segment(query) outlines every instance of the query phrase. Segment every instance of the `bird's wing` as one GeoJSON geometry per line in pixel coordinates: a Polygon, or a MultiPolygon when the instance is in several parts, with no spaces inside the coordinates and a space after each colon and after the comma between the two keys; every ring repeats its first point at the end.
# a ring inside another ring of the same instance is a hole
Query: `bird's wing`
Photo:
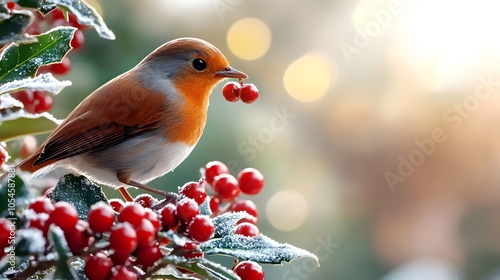
{"type": "Polygon", "coordinates": [[[46,162],[51,162],[90,152],[104,149],[111,146],[116,145],[138,135],[157,129],[162,125],[163,116],[169,109],[164,95],[158,94],[151,96],[151,92],[145,92],[138,82],[134,82],[129,76],[126,83],[121,82],[119,77],[112,83],[107,84],[97,90],[80,104],[56,130],[52,133],[41,147],[33,166],[40,165],[46,162]]]}

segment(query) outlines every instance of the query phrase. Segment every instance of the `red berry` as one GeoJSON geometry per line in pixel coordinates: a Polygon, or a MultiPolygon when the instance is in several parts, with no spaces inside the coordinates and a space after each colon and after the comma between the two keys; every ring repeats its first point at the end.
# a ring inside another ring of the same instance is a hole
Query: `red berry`
{"type": "Polygon", "coordinates": [[[215,215],[217,215],[220,211],[220,199],[217,197],[211,197],[209,203],[211,212],[215,215]]]}
{"type": "MultiPolygon", "coordinates": [[[[232,203],[230,207],[230,211],[237,212],[243,211],[253,216],[254,217],[258,217],[258,211],[256,206],[253,201],[249,200],[240,200],[232,203]]],[[[240,187],[241,189],[241,184],[240,187]]]]}
{"type": "Polygon", "coordinates": [[[185,223],[188,224],[195,216],[199,214],[199,207],[195,200],[194,200],[190,198],[182,198],[177,204],[177,215],[180,221],[185,223]]]}
{"type": "Polygon", "coordinates": [[[237,176],[240,188],[242,192],[246,194],[253,195],[257,194],[261,191],[264,184],[264,178],[262,174],[258,170],[254,168],[245,168],[237,176]]]}
{"type": "Polygon", "coordinates": [[[158,216],[154,211],[149,208],[145,208],[145,218],[150,221],[154,228],[155,228],[156,232],[160,229],[160,221],[158,216]]]}
{"type": "Polygon", "coordinates": [[[11,232],[13,234],[12,237],[16,236],[15,235],[15,227],[11,222],[11,221],[5,218],[0,218],[0,251],[4,252],[1,250],[9,245],[9,237],[11,236],[11,232]]]}
{"type": "Polygon", "coordinates": [[[241,191],[238,185],[238,182],[235,177],[230,174],[221,174],[215,178],[215,181],[213,186],[214,190],[218,195],[221,199],[226,201],[231,200],[237,197],[241,192],[241,191]]]}
{"type": "Polygon", "coordinates": [[[242,223],[237,225],[234,232],[236,234],[242,235],[248,237],[252,237],[257,236],[261,233],[260,232],[257,226],[251,223],[245,222],[242,223]]]}
{"type": "Polygon", "coordinates": [[[129,263],[129,261],[130,253],[126,253],[117,251],[118,252],[115,252],[109,256],[112,261],[114,265],[124,265],[129,263]]]}
{"type": "Polygon", "coordinates": [[[0,143],[0,166],[2,166],[9,159],[9,155],[6,149],[6,148],[3,143],[0,143]]]}
{"type": "Polygon", "coordinates": [[[69,231],[75,227],[78,221],[78,213],[72,205],[64,201],[60,201],[54,204],[54,210],[50,214],[49,219],[50,223],[53,223],[61,228],[64,232],[69,231]]]}
{"type": "Polygon", "coordinates": [[[110,234],[109,240],[110,244],[110,248],[115,250],[115,254],[116,253],[129,256],[131,252],[135,250],[138,244],[138,239],[137,234],[133,227],[128,223],[119,223],[112,228],[110,234]]]}
{"type": "Polygon", "coordinates": [[[248,104],[252,103],[257,99],[259,95],[257,87],[253,84],[245,84],[241,87],[240,92],[240,97],[243,102],[248,104]]]}
{"type": "Polygon", "coordinates": [[[83,249],[89,245],[89,237],[86,230],[88,228],[88,224],[84,221],[79,220],[75,227],[69,230],[64,232],[66,240],[70,249],[70,250],[73,254],[77,254],[83,250],[83,249]]]}
{"type": "Polygon", "coordinates": [[[14,2],[7,2],[7,7],[9,10],[13,10],[16,6],[16,3],[14,2]]]}
{"type": "Polygon", "coordinates": [[[47,222],[49,217],[49,215],[44,213],[40,213],[29,217],[29,228],[35,228],[40,230],[46,235],[48,229],[48,225],[49,226],[47,222]]]}
{"type": "Polygon", "coordinates": [[[111,278],[110,276],[109,280],[136,280],[137,278],[137,274],[125,266],[120,266],[122,265],[114,267],[111,270],[111,278]]]}
{"type": "Polygon", "coordinates": [[[48,199],[44,197],[37,197],[34,201],[29,204],[28,209],[32,209],[34,212],[39,214],[42,213],[50,214],[54,209],[55,208],[51,201],[48,199]]]}
{"type": "Polygon", "coordinates": [[[215,230],[214,225],[211,219],[208,216],[200,215],[195,216],[189,225],[189,228],[188,228],[190,236],[195,240],[200,242],[204,242],[208,240],[214,236],[215,230]]]}
{"type": "Polygon", "coordinates": [[[229,82],[225,84],[222,90],[223,95],[226,100],[230,102],[235,102],[239,100],[240,99],[239,94],[239,93],[241,86],[239,83],[235,82],[229,82]]]}
{"type": "Polygon", "coordinates": [[[254,262],[250,261],[243,261],[239,263],[238,263],[234,269],[234,271],[241,279],[242,280],[263,280],[264,278],[264,272],[261,266],[258,264],[254,262]]]}
{"type": "Polygon", "coordinates": [[[110,230],[114,222],[115,218],[114,212],[111,206],[107,205],[105,202],[101,201],[91,206],[87,219],[91,230],[95,233],[102,233],[106,232],[110,230]]]}
{"type": "Polygon", "coordinates": [[[124,208],[124,204],[122,200],[118,199],[114,198],[116,199],[109,199],[108,201],[110,205],[116,213],[117,212],[122,212],[120,211],[124,208]]]}
{"type": "Polygon", "coordinates": [[[136,260],[135,264],[138,265],[142,266],[143,269],[146,269],[150,267],[156,262],[163,256],[158,244],[154,244],[147,247],[139,248],[135,254],[137,259],[136,260]]]}
{"type": "Polygon", "coordinates": [[[138,242],[138,247],[145,247],[149,246],[155,242],[156,240],[156,230],[152,224],[148,219],[142,219],[141,225],[135,228],[137,234],[138,242]]]}
{"type": "Polygon", "coordinates": [[[46,92],[35,91],[34,93],[33,91],[35,101],[35,105],[33,109],[34,114],[35,113],[41,113],[50,111],[53,105],[53,100],[51,96],[46,92]]]}
{"type": "Polygon", "coordinates": [[[113,264],[112,260],[104,254],[99,252],[94,255],[90,256],[86,261],[84,270],[85,274],[89,280],[106,280],[111,271],[113,264]]]}
{"type": "Polygon", "coordinates": [[[83,44],[85,40],[83,32],[79,30],[76,30],[72,39],[70,43],[71,47],[76,50],[77,49],[79,49],[83,44]]]}
{"type": "Polygon", "coordinates": [[[48,66],[43,66],[38,70],[42,73],[43,72],[50,72],[54,74],[61,75],[67,74],[69,71],[71,67],[71,63],[68,57],[66,55],[62,60],[61,62],[47,65],[48,66]]]}
{"type": "Polygon", "coordinates": [[[151,208],[155,201],[155,198],[148,194],[140,194],[134,198],[134,202],[138,204],[139,204],[145,208],[151,208]]]}
{"type": "Polygon", "coordinates": [[[140,225],[142,221],[142,220],[145,216],[145,212],[144,208],[140,205],[135,203],[130,203],[126,204],[124,208],[123,208],[118,216],[118,221],[121,222],[129,222],[132,226],[136,227],[140,225]]]}
{"type": "Polygon", "coordinates": [[[64,15],[61,9],[60,8],[56,8],[50,12],[50,16],[51,16],[53,21],[57,20],[58,19],[65,19],[64,15]]]}
{"type": "Polygon", "coordinates": [[[201,184],[197,182],[188,182],[182,186],[179,192],[181,194],[182,194],[187,197],[190,198],[194,199],[199,205],[203,203],[207,195],[206,191],[202,184],[201,184]]]}
{"type": "Polygon", "coordinates": [[[238,225],[242,223],[250,223],[256,225],[257,225],[257,218],[252,216],[251,216],[247,218],[241,218],[241,219],[237,221],[236,225],[238,225]]]}
{"type": "Polygon", "coordinates": [[[184,246],[180,246],[174,249],[173,253],[172,254],[186,257],[187,258],[199,258],[204,256],[203,252],[202,252],[197,243],[193,242],[187,242],[184,246]]]}
{"type": "Polygon", "coordinates": [[[176,206],[172,204],[167,204],[161,211],[161,223],[163,228],[166,229],[172,229],[178,226],[179,224],[179,220],[177,214],[177,208],[176,206]]]}
{"type": "Polygon", "coordinates": [[[213,186],[214,181],[215,177],[221,174],[225,174],[229,173],[227,166],[223,163],[219,161],[212,161],[208,163],[207,163],[205,167],[205,179],[207,183],[213,186]]]}

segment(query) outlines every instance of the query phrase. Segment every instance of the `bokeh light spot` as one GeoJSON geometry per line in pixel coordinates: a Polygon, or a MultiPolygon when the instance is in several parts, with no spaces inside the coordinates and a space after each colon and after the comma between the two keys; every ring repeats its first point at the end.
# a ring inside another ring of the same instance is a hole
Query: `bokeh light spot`
{"type": "Polygon", "coordinates": [[[267,25],[261,20],[254,18],[244,18],[234,23],[230,28],[227,35],[227,42],[230,49],[236,56],[246,60],[252,60],[262,57],[268,50],[271,43],[271,32],[267,25]]]}
{"type": "Polygon", "coordinates": [[[307,102],[315,101],[324,96],[332,83],[337,71],[336,63],[334,61],[329,55],[319,52],[311,52],[299,58],[290,64],[286,70],[283,78],[285,88],[290,95],[298,101],[307,102]]]}
{"type": "Polygon", "coordinates": [[[302,194],[296,191],[290,190],[286,190],[275,193],[269,200],[266,207],[266,214],[271,224],[278,229],[285,231],[291,231],[301,226],[308,216],[308,203],[302,194]]]}

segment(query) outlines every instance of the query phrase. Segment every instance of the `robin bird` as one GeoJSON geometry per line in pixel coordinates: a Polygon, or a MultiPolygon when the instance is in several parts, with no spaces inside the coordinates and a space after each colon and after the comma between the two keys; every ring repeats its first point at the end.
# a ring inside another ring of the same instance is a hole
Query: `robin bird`
{"type": "Polygon", "coordinates": [[[124,187],[132,186],[154,193],[168,196],[168,192],[164,192],[147,186],[146,183],[171,171],[181,163],[191,152],[199,140],[205,127],[210,94],[214,86],[224,78],[246,78],[247,75],[229,66],[228,60],[215,46],[203,40],[194,38],[181,38],[167,42],[152,52],[132,69],[107,82],[84,99],[48,137],[34,153],[15,167],[22,170],[35,173],[42,173],[55,167],[60,167],[85,176],[94,181],[118,189],[127,200],[132,199],[124,187]]]}

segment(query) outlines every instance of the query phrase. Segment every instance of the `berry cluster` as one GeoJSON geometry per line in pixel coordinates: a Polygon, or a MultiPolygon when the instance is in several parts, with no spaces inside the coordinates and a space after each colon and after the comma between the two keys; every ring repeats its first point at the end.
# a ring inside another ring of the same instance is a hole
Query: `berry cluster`
{"type": "MultiPolygon", "coordinates": [[[[248,237],[258,236],[260,232],[256,225],[258,214],[256,206],[251,200],[236,200],[241,193],[255,195],[261,191],[264,181],[262,174],[254,168],[246,168],[235,177],[230,174],[228,168],[222,162],[214,161],[208,163],[204,170],[205,178],[197,182],[189,182],[180,187],[178,199],[159,201],[148,194],[142,194],[136,197],[133,202],[124,202],[118,199],[111,199],[108,204],[101,201],[91,206],[86,221],[79,218],[78,213],[72,205],[63,201],[54,203],[46,197],[39,197],[30,202],[24,216],[27,220],[25,227],[34,230],[39,230],[45,239],[47,253],[52,249],[48,237],[50,225],[58,226],[63,232],[71,253],[85,261],[84,272],[89,280],[130,279],[137,279],[155,267],[165,255],[181,256],[188,259],[204,258],[200,245],[214,237],[215,229],[213,218],[227,212],[247,212],[252,218],[244,218],[237,222],[233,232],[248,237]],[[183,245],[164,237],[167,232],[180,236],[186,240],[183,245]],[[209,216],[199,213],[203,203],[208,203],[213,213],[209,216]]],[[[232,270],[243,280],[254,280],[265,279],[261,265],[251,261],[243,261],[236,264],[232,270]]],[[[10,244],[8,240],[12,225],[8,219],[0,219],[0,248],[4,248],[10,244]]],[[[190,274],[194,273],[181,267],[175,267],[180,273],[190,274]]]]}
{"type": "Polygon", "coordinates": [[[241,101],[247,104],[251,104],[257,99],[259,95],[257,87],[253,84],[244,84],[242,79],[240,79],[239,82],[229,82],[224,85],[222,91],[224,97],[227,101],[231,102],[235,102],[241,99],[241,101]]]}
{"type": "MultiPolygon", "coordinates": [[[[34,21],[27,27],[26,32],[31,35],[37,35],[53,27],[62,26],[72,26],[78,28],[75,33],[70,43],[71,47],[74,49],[80,49],[84,42],[84,35],[82,31],[86,26],[80,24],[77,20],[75,15],[68,13],[68,19],[67,21],[61,8],[56,8],[44,17],[41,13],[35,12],[34,15],[34,21]]],[[[12,96],[22,102],[26,111],[30,113],[41,113],[50,111],[53,105],[52,96],[43,91],[29,91],[23,90],[12,94],[12,96]]],[[[42,66],[37,70],[37,75],[49,72],[58,75],[62,75],[66,74],[70,71],[71,65],[70,59],[66,56],[61,62],[42,66]]],[[[22,8],[14,2],[8,2],[7,5],[10,11],[22,8]]]]}

